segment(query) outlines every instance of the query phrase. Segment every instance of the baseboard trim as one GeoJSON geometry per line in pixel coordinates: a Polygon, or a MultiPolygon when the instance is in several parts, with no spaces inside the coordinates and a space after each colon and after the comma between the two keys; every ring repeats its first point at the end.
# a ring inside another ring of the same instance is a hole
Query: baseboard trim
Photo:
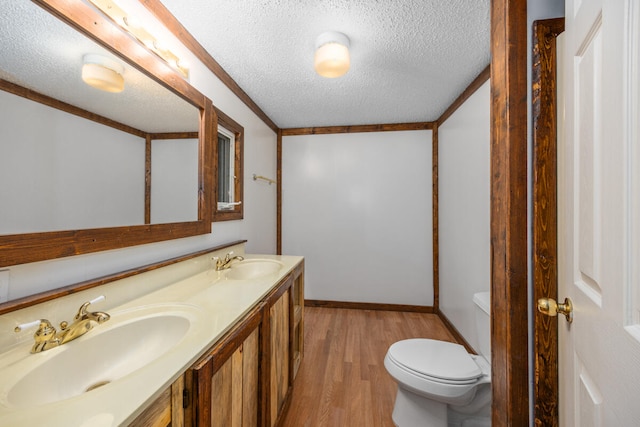
{"type": "Polygon", "coordinates": [[[392,311],[417,312],[420,313],[435,313],[433,306],[420,306],[412,305],[390,304],[355,302],[332,301],[320,300],[311,300],[305,299],[305,307],[323,307],[330,308],[353,309],[371,310],[392,311]]]}
{"type": "Polygon", "coordinates": [[[440,317],[446,328],[453,334],[456,341],[465,347],[467,351],[474,354],[478,354],[476,350],[468,343],[462,335],[455,327],[446,316],[440,310],[436,314],[440,317]]]}

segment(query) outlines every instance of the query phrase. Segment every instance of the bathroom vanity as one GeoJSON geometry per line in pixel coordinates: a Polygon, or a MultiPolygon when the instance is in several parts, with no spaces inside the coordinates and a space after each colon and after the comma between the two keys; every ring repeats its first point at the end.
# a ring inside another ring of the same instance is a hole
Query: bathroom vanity
{"type": "Polygon", "coordinates": [[[129,272],[129,276],[54,299],[6,312],[0,311],[0,419],[0,425],[95,426],[135,425],[139,426],[276,425],[286,409],[290,391],[302,358],[304,322],[304,259],[296,256],[244,255],[244,244],[237,244],[139,273],[129,272]],[[63,320],[69,320],[82,304],[102,295],[106,300],[89,305],[89,309],[108,313],[111,318],[71,342],[31,355],[35,326],[16,333],[14,327],[45,317],[54,325],[63,320]],[[232,251],[245,259],[232,262],[229,268],[217,271],[214,262],[232,251]]]}

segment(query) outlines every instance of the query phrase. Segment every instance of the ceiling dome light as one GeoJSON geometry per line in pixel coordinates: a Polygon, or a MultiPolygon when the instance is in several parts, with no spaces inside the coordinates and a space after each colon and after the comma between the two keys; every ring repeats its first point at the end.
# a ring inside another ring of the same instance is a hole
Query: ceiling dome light
{"type": "Polygon", "coordinates": [[[83,56],[82,78],[85,83],[100,90],[116,93],[124,91],[124,79],[122,75],[124,72],[124,68],[121,64],[114,60],[100,55],[92,54],[88,54],[83,56]]]}
{"type": "Polygon", "coordinates": [[[350,69],[350,57],[349,50],[350,42],[348,37],[341,33],[332,31],[320,34],[316,40],[316,48],[314,62],[314,66],[317,73],[321,76],[329,78],[335,78],[344,75],[350,69]]]}

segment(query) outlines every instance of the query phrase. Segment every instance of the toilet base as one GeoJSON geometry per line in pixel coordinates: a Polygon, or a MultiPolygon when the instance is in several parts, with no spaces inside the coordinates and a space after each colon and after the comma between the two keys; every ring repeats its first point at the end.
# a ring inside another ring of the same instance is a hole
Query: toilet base
{"type": "Polygon", "coordinates": [[[399,386],[392,416],[394,424],[399,427],[491,427],[491,386],[481,387],[476,404],[462,408],[453,408],[444,403],[429,399],[419,395],[399,386]],[[465,413],[458,412],[454,409],[463,409],[472,411],[465,413]]]}
{"type": "Polygon", "coordinates": [[[392,417],[395,425],[399,427],[422,427],[426,426],[433,427],[447,427],[447,404],[424,398],[399,386],[392,417]]]}

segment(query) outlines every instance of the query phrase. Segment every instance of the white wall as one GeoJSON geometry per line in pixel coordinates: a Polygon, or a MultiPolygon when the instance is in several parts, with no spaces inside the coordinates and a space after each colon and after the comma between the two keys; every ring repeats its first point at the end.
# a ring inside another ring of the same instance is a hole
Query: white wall
{"type": "Polygon", "coordinates": [[[252,180],[253,173],[275,178],[277,161],[276,134],[199,61],[183,47],[175,51],[190,64],[190,83],[212,100],[215,105],[244,127],[245,133],[244,196],[244,220],[213,223],[212,234],[187,238],[117,250],[9,267],[9,300],[24,296],[128,269],[240,239],[247,239],[246,253],[276,253],[276,185],[269,186],[252,180]]]}
{"type": "Polygon", "coordinates": [[[432,131],[390,132],[294,136],[283,137],[282,204],[282,253],[305,255],[305,297],[309,299],[338,301],[422,305],[433,305],[432,254],[432,200],[431,183],[432,131]]]}
{"type": "Polygon", "coordinates": [[[176,140],[152,140],[151,145],[151,193],[150,197],[151,207],[151,224],[198,220],[198,139],[178,139],[176,140]]]}
{"type": "Polygon", "coordinates": [[[72,227],[90,228],[144,224],[144,177],[145,143],[144,139],[0,90],[0,140],[3,144],[0,159],[0,234],[66,230],[72,227]]]}
{"type": "Polygon", "coordinates": [[[479,350],[475,326],[473,293],[490,290],[490,83],[488,81],[477,91],[449,118],[438,128],[439,218],[439,285],[440,309],[462,335],[475,349],[479,350]]]}

